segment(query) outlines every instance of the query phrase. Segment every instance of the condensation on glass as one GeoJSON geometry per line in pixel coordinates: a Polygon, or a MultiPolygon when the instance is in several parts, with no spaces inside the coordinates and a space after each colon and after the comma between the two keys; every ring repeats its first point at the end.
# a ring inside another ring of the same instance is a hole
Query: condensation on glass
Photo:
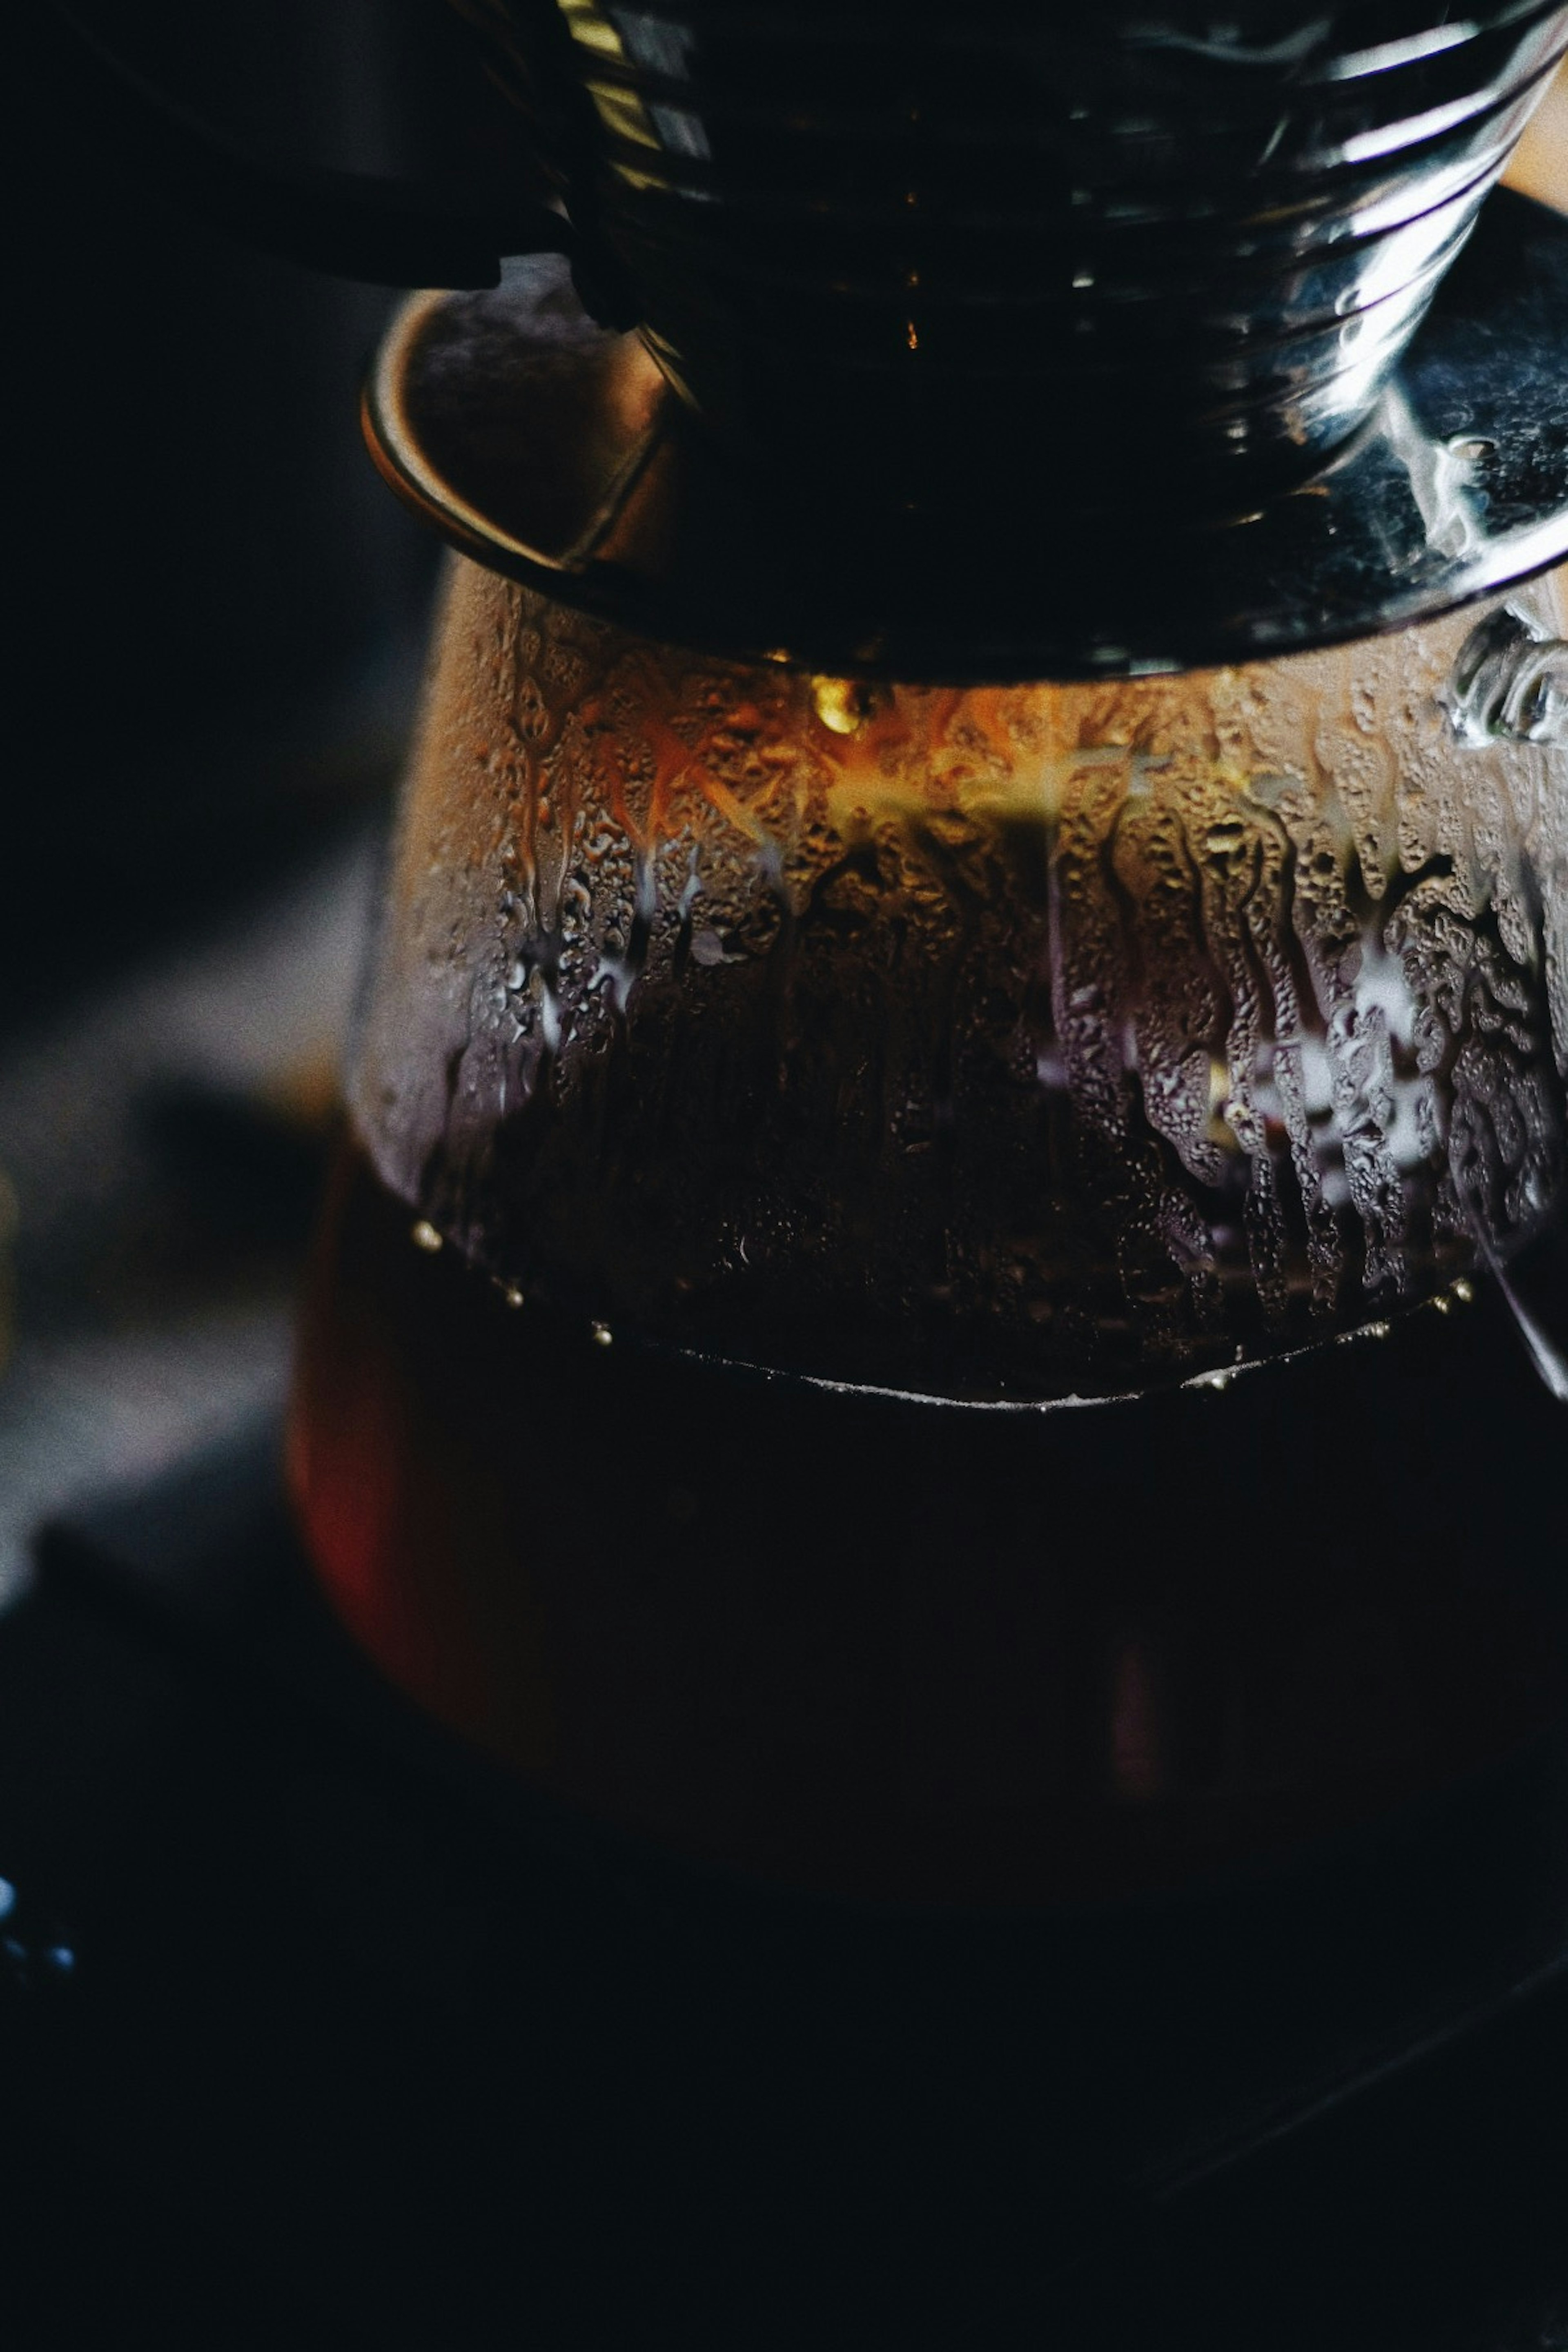
{"type": "Polygon", "coordinates": [[[353,1121],[384,1185],[510,1294],[667,1348],[915,1394],[1025,1402],[1142,1390],[1309,1345],[1444,1295],[1483,1260],[1505,1267],[1556,1213],[1564,1186],[1568,1027],[1568,766],[1531,650],[1562,632],[1562,576],[1402,635],[1254,667],[1126,681],[948,690],[806,677],[654,646],[458,561],[398,842],[351,1087],[353,1121]],[[1498,686],[1497,659],[1513,645],[1536,684],[1498,686]],[[1532,722],[1507,732],[1510,694],[1532,722]]]}

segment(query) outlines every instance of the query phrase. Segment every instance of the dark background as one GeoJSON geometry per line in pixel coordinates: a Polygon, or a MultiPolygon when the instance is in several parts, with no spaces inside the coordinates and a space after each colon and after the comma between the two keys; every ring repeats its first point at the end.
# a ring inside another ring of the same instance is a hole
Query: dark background
{"type": "MultiPolygon", "coordinates": [[[[358,384],[394,296],[247,252],[142,185],[83,124],[55,48],[23,29],[7,90],[5,159],[12,432],[7,478],[13,763],[8,793],[11,853],[0,865],[0,1032],[93,983],[101,961],[230,906],[279,858],[308,855],[322,825],[384,787],[416,686],[437,551],[377,482],[358,439],[358,384]]],[[[438,0],[83,0],[76,12],[113,53],[245,151],[286,162],[459,185],[495,172],[505,121],[457,19],[438,0]]]]}

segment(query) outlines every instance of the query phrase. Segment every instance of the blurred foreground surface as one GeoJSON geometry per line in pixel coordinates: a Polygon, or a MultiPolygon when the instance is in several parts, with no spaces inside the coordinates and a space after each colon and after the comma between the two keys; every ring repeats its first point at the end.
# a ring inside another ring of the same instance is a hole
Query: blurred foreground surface
{"type": "Polygon", "coordinates": [[[668,1862],[539,1804],[417,1717],[382,1685],[325,1613],[279,1515],[275,1428],[264,1413],[246,1434],[52,1534],[34,1591],[0,1625],[0,1812],[14,1883],[0,1974],[0,2229],[9,2343],[459,2344],[1047,2342],[1072,2352],[1196,2344],[1217,2352],[1562,2352],[1568,2340],[1568,1945],[1523,1979],[1497,1981],[1496,1918],[1531,1882],[1552,1885],[1567,1779],[1560,1738],[1471,1781],[1453,1801],[1183,1899],[982,1918],[791,1901],[668,1862]]]}

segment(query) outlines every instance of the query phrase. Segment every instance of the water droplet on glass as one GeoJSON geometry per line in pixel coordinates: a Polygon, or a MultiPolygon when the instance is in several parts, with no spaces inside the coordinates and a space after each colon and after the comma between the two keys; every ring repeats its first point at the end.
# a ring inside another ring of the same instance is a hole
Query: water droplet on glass
{"type": "Polygon", "coordinates": [[[1496,739],[1551,745],[1568,741],[1568,643],[1553,635],[1531,613],[1509,604],[1489,614],[1470,632],[1439,695],[1456,733],[1467,743],[1479,746],[1496,739]]]}
{"type": "Polygon", "coordinates": [[[814,709],[819,720],[835,734],[853,735],[869,714],[869,698],[864,686],[858,682],[823,676],[812,677],[811,686],[814,709]]]}

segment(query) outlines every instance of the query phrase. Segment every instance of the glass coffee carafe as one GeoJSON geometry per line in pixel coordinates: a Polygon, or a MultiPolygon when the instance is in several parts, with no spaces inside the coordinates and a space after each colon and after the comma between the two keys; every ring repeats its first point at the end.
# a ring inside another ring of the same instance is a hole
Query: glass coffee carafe
{"type": "Polygon", "coordinates": [[[349,1118],[304,1318],[288,1458],[299,1518],[326,1591],[356,1639],[419,1704],[577,1811],[689,1856],[840,1895],[1014,1905],[1166,1887],[1390,1811],[1510,1751],[1563,1697],[1541,1592],[1542,1470],[1562,1442],[1568,777],[1561,561],[1567,548],[1547,216],[1494,213],[1449,271],[1568,29],[1562,9],[1509,9],[1433,28],[1420,10],[1214,28],[1122,19],[1049,48],[1006,9],[909,19],[896,74],[872,16],[562,9],[557,41],[502,5],[479,13],[572,216],[571,262],[513,265],[496,292],[416,301],[377,364],[366,424],[382,471],[457,545],[352,1068],[349,1118]]]}
{"type": "Polygon", "coordinates": [[[456,548],[352,1066],[348,1123],[303,1319],[288,1460],[299,1519],[325,1590],[357,1640],[421,1706],[571,1807],[689,1855],[838,1894],[1013,1904],[1163,1886],[1394,1808],[1497,1757],[1561,1704],[1560,1643],[1532,1575],[1563,1429],[1568,1039],[1568,824],[1564,234],[1545,212],[1489,192],[1568,41],[1559,0],[1360,5],[1126,8],[1069,29],[1017,7],[460,0],[521,123],[514,169],[485,202],[237,171],[170,117],[154,141],[161,175],[275,247],[395,280],[495,289],[416,298],[377,361],[365,420],[381,470],[456,548]]]}
{"type": "Polygon", "coordinates": [[[962,689],[862,681],[674,649],[455,558],[353,1067],[349,1124],[306,1312],[289,1454],[300,1519],[335,1607],[382,1666],[422,1703],[572,1803],[689,1852],[842,1892],[1015,1899],[1140,1885],[1346,1818],[1474,1760],[1549,1695],[1526,1601],[1483,1572],[1510,1527],[1505,1456],[1473,1390],[1501,1380],[1520,1445],[1558,1410],[1492,1326],[1510,1289],[1561,1394],[1563,1362],[1531,1314],[1568,1180],[1568,753],[1562,748],[1561,579],[1373,641],[1179,676],[962,689]]]}

